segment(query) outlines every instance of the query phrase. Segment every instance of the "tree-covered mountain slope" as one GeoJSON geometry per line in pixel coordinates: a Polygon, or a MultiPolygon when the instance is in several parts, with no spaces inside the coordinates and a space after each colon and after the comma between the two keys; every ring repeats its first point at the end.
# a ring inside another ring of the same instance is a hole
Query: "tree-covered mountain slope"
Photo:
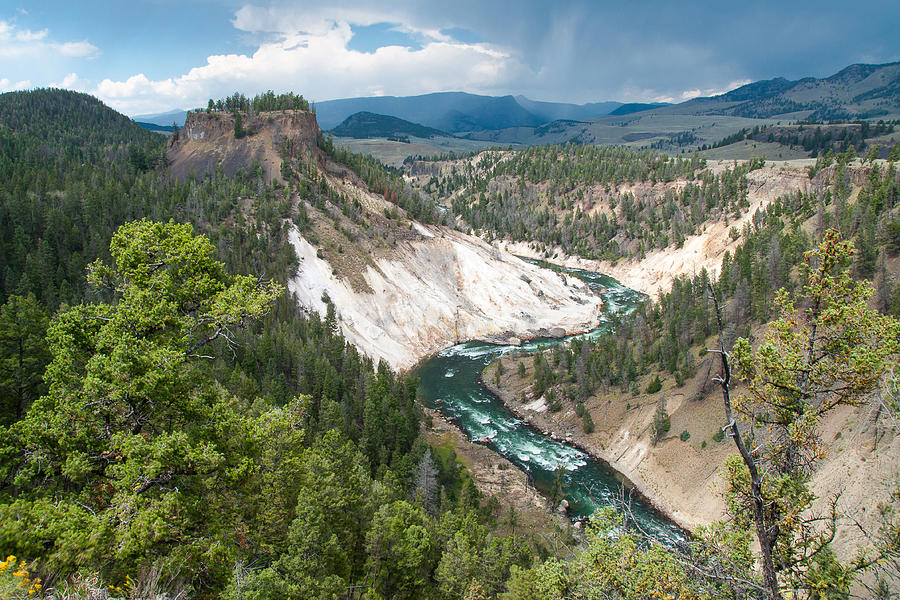
{"type": "Polygon", "coordinates": [[[388,137],[397,138],[407,138],[411,137],[428,138],[439,136],[447,136],[448,134],[436,129],[420,125],[400,118],[363,111],[351,115],[330,131],[333,135],[341,137],[360,138],[388,137]]]}
{"type": "MultiPolygon", "coordinates": [[[[162,160],[166,139],[145,131],[98,102],[73,93],[37,91],[1,97],[4,176],[0,182],[0,225],[3,229],[2,304],[0,308],[0,542],[10,559],[0,569],[0,589],[5,597],[52,594],[61,589],[95,593],[237,598],[250,593],[300,597],[343,594],[350,585],[415,592],[459,588],[459,574],[446,567],[434,574],[457,531],[491,558],[477,571],[491,574],[498,589],[512,565],[530,565],[536,546],[519,535],[493,536],[492,508],[482,508],[472,481],[448,452],[431,459],[420,436],[421,411],[415,404],[416,380],[375,364],[343,339],[333,314],[306,313],[281,289],[298,264],[287,237],[298,208],[285,198],[285,186],[251,164],[227,177],[218,170],[174,178],[162,160]],[[391,522],[418,523],[427,543],[399,566],[376,540],[405,535],[391,522]],[[441,506],[415,503],[417,485],[428,486],[428,497],[442,498],[441,506]],[[416,479],[420,469],[441,477],[416,479]],[[413,559],[418,576],[407,574],[413,559]]],[[[305,192],[312,203],[327,201],[328,188],[314,187],[305,192]]]]}

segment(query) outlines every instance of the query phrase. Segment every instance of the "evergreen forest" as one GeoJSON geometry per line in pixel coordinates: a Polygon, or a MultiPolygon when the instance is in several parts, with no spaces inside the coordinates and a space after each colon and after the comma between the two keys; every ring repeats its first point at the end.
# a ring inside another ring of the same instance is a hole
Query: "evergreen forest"
{"type": "MultiPolygon", "coordinates": [[[[900,178],[893,162],[872,164],[861,184],[850,180],[851,151],[831,154],[821,189],[779,197],[733,234],[741,244],[723,260],[719,274],[677,278],[671,289],[593,341],[577,341],[533,358],[535,391],[576,406],[601,389],[631,390],[647,372],[682,381],[714,359],[697,348],[715,345],[756,400],[738,409],[786,443],[760,446],[727,464],[729,520],[699,529],[681,549],[650,542],[616,510],[602,510],[578,532],[564,518],[551,537],[519,522],[517,513],[480,494],[465,466],[448,449],[428,446],[416,375],[374,363],[343,338],[332,302],[324,316],[304,311],[285,288],[298,263],[287,237],[292,225],[308,232],[310,214],[330,214],[367,228],[353,202],[326,185],[315,164],[282,150],[284,182],[267,181],[258,163],[226,178],[220,171],[175,181],[167,170],[166,137],[143,129],[88,95],[55,89],[0,94],[0,548],[0,598],[446,599],[487,600],[698,598],[848,598],[854,581],[866,576],[873,594],[896,598],[900,521],[889,505],[867,553],[841,562],[830,548],[829,532],[804,521],[817,411],[856,401],[876,388],[897,358],[900,287],[889,268],[900,253],[900,178]],[[797,345],[817,338],[810,322],[835,335],[804,355],[797,345]]],[[[700,157],[566,144],[454,158],[449,171],[426,159],[407,164],[423,185],[410,188],[399,172],[320,140],[320,150],[415,221],[449,224],[493,238],[529,242],[589,258],[620,260],[681,244],[711,221],[735,219],[748,210],[747,174],[763,166],[757,159],[712,172],[700,157]],[[637,183],[672,183],[685,182],[652,201],[626,190],[637,183]],[[613,210],[592,210],[599,197],[613,210]]],[[[249,99],[240,94],[209,103],[207,110],[239,114],[311,108],[303,96],[267,94],[249,99]]],[[[738,440],[748,433],[732,420],[727,435],[738,440]]]]}

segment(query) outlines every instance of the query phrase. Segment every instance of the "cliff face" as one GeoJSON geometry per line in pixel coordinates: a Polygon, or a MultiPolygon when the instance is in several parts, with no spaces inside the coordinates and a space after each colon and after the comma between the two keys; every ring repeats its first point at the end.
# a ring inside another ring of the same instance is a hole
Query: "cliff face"
{"type": "Polygon", "coordinates": [[[316,249],[294,229],[289,236],[301,261],[298,272],[287,284],[303,307],[325,314],[323,291],[334,304],[344,336],[364,353],[376,359],[384,359],[394,368],[409,368],[419,360],[459,341],[475,339],[506,343],[510,337],[531,337],[585,331],[598,325],[603,302],[581,280],[534,266],[489,245],[480,239],[450,229],[419,226],[420,239],[399,244],[389,257],[375,256],[362,273],[369,291],[359,291],[335,275],[330,264],[317,256],[316,249]]]}
{"type": "Polygon", "coordinates": [[[242,115],[242,123],[245,135],[239,138],[235,137],[235,116],[227,112],[201,112],[190,113],[183,128],[170,138],[167,154],[173,176],[180,179],[189,176],[192,172],[201,175],[214,171],[219,164],[225,176],[232,176],[241,168],[249,168],[258,160],[268,180],[280,178],[281,154],[282,143],[286,141],[292,156],[307,155],[318,156],[317,139],[321,133],[313,113],[305,111],[288,111],[264,112],[252,116],[242,115]]]}

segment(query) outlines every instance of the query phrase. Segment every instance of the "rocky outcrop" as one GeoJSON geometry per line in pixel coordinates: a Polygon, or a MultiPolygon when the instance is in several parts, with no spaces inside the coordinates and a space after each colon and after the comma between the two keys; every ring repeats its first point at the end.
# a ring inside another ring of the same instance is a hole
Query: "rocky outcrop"
{"type": "Polygon", "coordinates": [[[170,138],[167,149],[167,157],[172,175],[179,180],[194,173],[201,175],[212,172],[219,167],[226,176],[233,176],[238,170],[251,167],[258,162],[268,181],[280,177],[282,143],[286,142],[292,156],[304,155],[309,156],[317,155],[317,141],[321,133],[314,114],[308,111],[288,110],[289,111],[264,112],[253,115],[242,115],[242,127],[246,133],[241,137],[235,138],[235,116],[228,112],[210,112],[200,111],[189,114],[183,128],[170,138]]]}

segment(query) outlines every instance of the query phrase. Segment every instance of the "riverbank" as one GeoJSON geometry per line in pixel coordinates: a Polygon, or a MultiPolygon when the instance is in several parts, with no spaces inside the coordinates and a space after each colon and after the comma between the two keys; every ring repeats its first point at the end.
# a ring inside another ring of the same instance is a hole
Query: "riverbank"
{"type": "Polygon", "coordinates": [[[574,406],[565,406],[557,412],[551,412],[545,398],[535,398],[531,392],[531,357],[503,357],[504,369],[497,386],[497,360],[486,368],[483,377],[483,384],[516,415],[536,428],[606,463],[620,475],[626,487],[631,487],[670,520],[686,530],[693,530],[723,517],[725,508],[721,493],[720,465],[732,450],[729,444],[715,441],[712,437],[724,419],[723,411],[713,397],[685,400],[698,392],[700,381],[689,381],[680,389],[666,387],[657,394],[622,395],[614,393],[592,397],[585,404],[595,423],[595,431],[587,435],[582,428],[582,419],[575,414],[574,406]],[[672,424],[671,434],[652,444],[649,431],[660,393],[666,395],[672,424]],[[526,376],[518,377],[519,362],[525,365],[526,376]],[[688,441],[681,440],[683,430],[692,434],[688,441]]]}
{"type": "Polygon", "coordinates": [[[486,497],[497,496],[500,503],[519,510],[546,510],[547,505],[546,501],[535,488],[528,483],[526,474],[505,458],[488,448],[470,441],[461,430],[438,410],[425,408],[426,415],[431,417],[431,427],[425,429],[425,435],[429,445],[452,447],[461,463],[468,469],[477,489],[486,497]]]}
{"type": "MultiPolygon", "coordinates": [[[[467,469],[475,486],[485,499],[495,498],[499,507],[498,516],[500,533],[514,533],[526,531],[536,535],[549,537],[571,526],[571,522],[549,506],[546,498],[531,484],[525,472],[496,452],[486,446],[470,441],[460,428],[438,410],[425,407],[424,412],[430,419],[430,426],[423,426],[423,433],[430,446],[452,449],[456,455],[456,460],[467,469]],[[509,516],[513,510],[516,518],[511,522],[509,516]]],[[[573,529],[573,536],[578,531],[573,529]]]]}

